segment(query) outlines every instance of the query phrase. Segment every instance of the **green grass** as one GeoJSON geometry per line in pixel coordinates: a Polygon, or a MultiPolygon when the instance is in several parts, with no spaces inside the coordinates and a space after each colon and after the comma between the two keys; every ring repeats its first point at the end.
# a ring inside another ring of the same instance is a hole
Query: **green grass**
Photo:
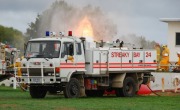
{"type": "Polygon", "coordinates": [[[89,98],[85,97],[74,99],[67,99],[65,98],[61,95],[47,95],[46,98],[42,99],[32,99],[29,94],[28,92],[23,92],[19,89],[15,90],[9,87],[1,87],[0,85],[0,110],[180,110],[180,95],[170,96],[138,96],[131,98],[121,98],[123,97],[118,98],[114,96],[105,96],[101,98],[89,98]]]}

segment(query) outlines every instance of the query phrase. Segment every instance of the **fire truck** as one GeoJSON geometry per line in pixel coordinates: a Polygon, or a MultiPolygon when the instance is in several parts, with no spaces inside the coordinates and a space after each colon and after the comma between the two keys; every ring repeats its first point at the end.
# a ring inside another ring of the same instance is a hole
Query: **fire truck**
{"type": "Polygon", "coordinates": [[[15,71],[16,73],[15,67],[16,60],[18,57],[20,52],[21,51],[17,50],[17,48],[14,48],[9,45],[7,45],[3,43],[0,42],[0,82],[14,76],[15,71]]]}
{"type": "MultiPolygon", "coordinates": [[[[134,96],[139,89],[141,84],[146,84],[155,79],[151,74],[151,72],[155,71],[157,67],[156,54],[156,50],[132,49],[128,49],[124,47],[119,47],[119,43],[98,43],[83,37],[79,38],[72,36],[71,30],[67,36],[56,37],[48,37],[32,39],[28,41],[24,56],[21,62],[21,75],[17,75],[17,83],[24,83],[29,85],[30,94],[32,98],[44,98],[47,92],[53,93],[57,93],[59,91],[63,92],[64,96],[67,98],[76,98],[85,95],[88,97],[99,97],[104,95],[104,91],[110,91],[114,90],[117,97],[130,97],[134,96]]],[[[45,33],[49,36],[48,32],[45,33]]]]}

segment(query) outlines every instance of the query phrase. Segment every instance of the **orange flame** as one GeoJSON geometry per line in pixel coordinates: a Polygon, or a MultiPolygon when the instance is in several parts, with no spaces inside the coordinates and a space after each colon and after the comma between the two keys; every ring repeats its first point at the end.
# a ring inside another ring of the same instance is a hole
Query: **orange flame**
{"type": "Polygon", "coordinates": [[[77,32],[77,35],[85,37],[93,37],[93,31],[91,23],[87,17],[83,17],[85,18],[80,22],[76,32],[77,32]]]}

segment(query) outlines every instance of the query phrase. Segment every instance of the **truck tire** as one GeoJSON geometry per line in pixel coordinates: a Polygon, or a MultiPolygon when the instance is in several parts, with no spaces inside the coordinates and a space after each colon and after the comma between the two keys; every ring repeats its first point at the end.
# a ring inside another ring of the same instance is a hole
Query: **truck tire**
{"type": "Polygon", "coordinates": [[[86,90],[85,93],[87,97],[102,97],[104,93],[104,90],[86,90]]]}
{"type": "Polygon", "coordinates": [[[44,98],[46,96],[47,90],[42,86],[30,86],[30,94],[32,98],[44,98]]]}
{"type": "Polygon", "coordinates": [[[126,77],[123,83],[123,87],[121,88],[116,89],[116,96],[119,97],[133,97],[135,95],[136,91],[136,84],[133,78],[129,77],[126,77]]]}
{"type": "Polygon", "coordinates": [[[79,81],[75,78],[74,78],[70,79],[70,80],[66,85],[64,89],[64,96],[67,98],[78,98],[80,95],[80,85],[79,81]]]}

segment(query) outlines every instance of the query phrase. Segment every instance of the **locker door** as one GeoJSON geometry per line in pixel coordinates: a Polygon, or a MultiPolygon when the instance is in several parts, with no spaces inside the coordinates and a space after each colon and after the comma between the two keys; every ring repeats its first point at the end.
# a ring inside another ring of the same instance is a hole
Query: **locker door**
{"type": "Polygon", "coordinates": [[[156,70],[157,66],[157,62],[156,58],[157,54],[156,51],[151,50],[147,51],[149,50],[145,51],[144,51],[145,65],[145,69],[152,70],[156,70]]]}
{"type": "Polygon", "coordinates": [[[137,50],[138,51],[133,51],[133,69],[136,70],[144,70],[144,51],[140,50],[139,51],[137,50]]]}
{"type": "Polygon", "coordinates": [[[93,74],[100,74],[100,51],[93,51],[93,74]]]}
{"type": "Polygon", "coordinates": [[[108,70],[108,51],[102,51],[98,54],[100,54],[100,74],[107,74],[108,70]]]}
{"type": "Polygon", "coordinates": [[[132,51],[124,50],[122,50],[121,55],[121,60],[122,58],[121,62],[122,60],[121,64],[122,62],[122,68],[121,66],[122,70],[132,70],[132,51]]]}

